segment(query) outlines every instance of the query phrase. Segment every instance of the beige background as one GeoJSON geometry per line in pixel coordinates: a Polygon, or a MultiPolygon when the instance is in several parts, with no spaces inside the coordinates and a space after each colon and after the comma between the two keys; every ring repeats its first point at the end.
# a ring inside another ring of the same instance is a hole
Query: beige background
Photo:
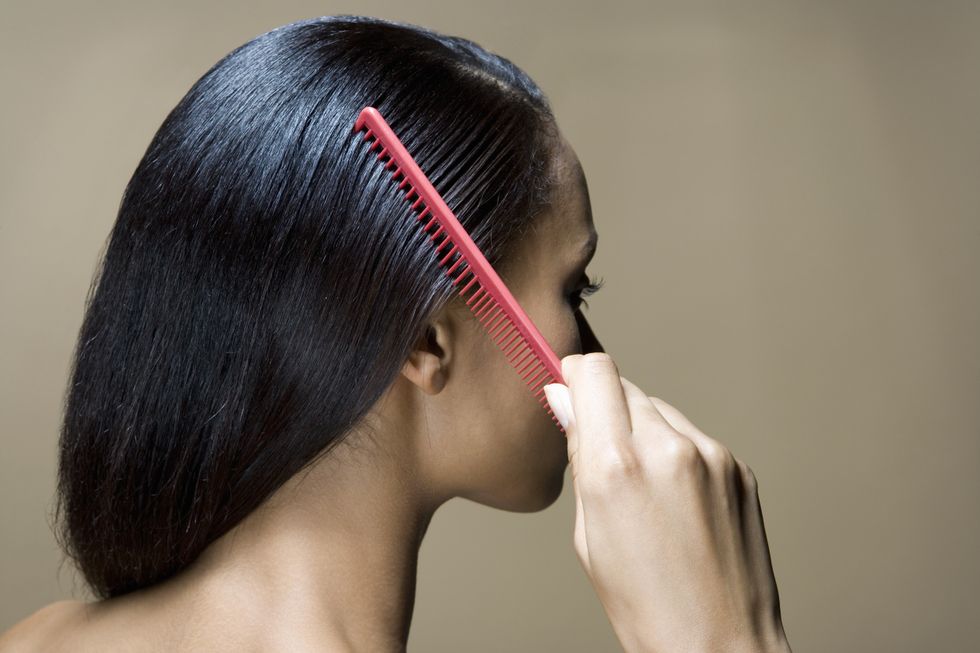
{"type": "MultiPolygon", "coordinates": [[[[787,633],[796,651],[980,651],[980,351],[980,84],[980,4],[973,2],[560,2],[362,1],[354,2],[4,2],[0,11],[2,79],[0,177],[0,629],[56,598],[85,596],[58,554],[48,523],[53,498],[57,429],[67,370],[87,287],[128,177],[166,114],[199,76],[230,49],[275,26],[319,14],[358,13],[404,20],[473,39],[523,66],[546,90],[587,171],[601,245],[591,271],[606,278],[606,289],[590,300],[589,319],[627,377],[672,403],[753,466],[757,473],[787,633]]],[[[423,547],[410,651],[614,651],[617,643],[572,550],[573,505],[568,491],[554,506],[537,514],[507,514],[456,499],[437,513],[423,547]]]]}

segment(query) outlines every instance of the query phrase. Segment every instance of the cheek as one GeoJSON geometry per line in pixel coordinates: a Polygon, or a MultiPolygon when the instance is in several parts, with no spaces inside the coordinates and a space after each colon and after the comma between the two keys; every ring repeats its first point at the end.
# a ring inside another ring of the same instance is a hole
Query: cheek
{"type": "MultiPolygon", "coordinates": [[[[537,401],[522,377],[495,343],[483,332],[480,342],[479,358],[485,362],[482,370],[474,370],[487,382],[483,386],[488,392],[482,401],[494,404],[483,408],[492,412],[492,423],[504,427],[508,433],[514,433],[516,441],[520,441],[521,436],[534,438],[528,434],[529,425],[534,432],[550,428],[561,434],[551,420],[546,411],[537,401]]],[[[578,314],[559,293],[547,288],[539,287],[517,296],[519,302],[559,359],[574,353],[581,353],[583,345],[578,314]]]]}
{"type": "MultiPolygon", "coordinates": [[[[574,353],[582,353],[583,344],[592,338],[583,338],[579,312],[572,310],[570,305],[561,297],[547,299],[548,294],[541,290],[534,297],[539,298],[543,295],[547,298],[532,302],[522,299],[518,300],[533,322],[559,359],[574,353]]],[[[485,336],[488,347],[484,353],[492,360],[493,374],[497,380],[506,377],[503,387],[497,385],[498,389],[505,388],[508,398],[513,398],[516,393],[523,392],[529,398],[532,408],[535,402],[529,388],[522,377],[500,349],[485,336]]],[[[517,367],[522,367],[530,361],[525,357],[517,367]]],[[[586,323],[585,329],[591,337],[591,331],[586,323]]]]}
{"type": "Polygon", "coordinates": [[[588,339],[583,337],[582,320],[581,314],[577,311],[572,311],[570,306],[565,305],[558,313],[555,322],[555,327],[552,336],[546,336],[556,355],[560,359],[572,354],[582,353],[588,339]]]}
{"type": "MultiPolygon", "coordinates": [[[[567,463],[567,440],[535,397],[526,383],[495,344],[484,335],[477,346],[478,357],[482,362],[479,369],[472,370],[477,391],[470,399],[480,405],[474,410],[484,417],[477,428],[477,442],[470,443],[468,456],[476,456],[480,461],[479,467],[469,479],[473,486],[485,489],[483,500],[497,506],[513,510],[539,509],[549,504],[560,491],[567,463]]],[[[527,303],[519,298],[523,307],[559,358],[580,351],[581,343],[576,315],[560,298],[527,303]]]]}
{"type": "MultiPolygon", "coordinates": [[[[492,390],[485,399],[492,401],[496,405],[489,409],[495,411],[493,423],[514,434],[515,441],[534,436],[528,434],[528,429],[538,432],[543,428],[551,428],[561,434],[554,425],[546,411],[537,401],[523,377],[502,352],[487,338],[488,348],[483,352],[489,365],[483,372],[492,378],[492,390]]],[[[559,359],[581,351],[581,339],[575,314],[561,297],[551,298],[544,292],[538,292],[534,302],[518,300],[559,359]]],[[[526,359],[519,366],[526,364],[526,359]]]]}
{"type": "MultiPolygon", "coordinates": [[[[543,306],[534,314],[529,313],[537,326],[559,360],[565,357],[582,351],[582,339],[576,313],[561,297],[543,306]]],[[[516,373],[511,369],[511,374],[520,381],[522,391],[526,398],[520,403],[523,435],[526,441],[526,446],[565,451],[567,443],[564,436],[551,419],[545,407],[541,405],[516,373]]],[[[554,455],[546,458],[553,459],[554,455]]]]}

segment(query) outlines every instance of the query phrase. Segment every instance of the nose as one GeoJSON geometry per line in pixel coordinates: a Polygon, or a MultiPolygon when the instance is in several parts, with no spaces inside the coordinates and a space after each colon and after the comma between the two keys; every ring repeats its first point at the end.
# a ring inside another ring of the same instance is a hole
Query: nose
{"type": "Polygon", "coordinates": [[[578,326],[583,353],[598,352],[606,352],[592,330],[584,315],[579,311],[575,311],[575,318],[578,326]]]}

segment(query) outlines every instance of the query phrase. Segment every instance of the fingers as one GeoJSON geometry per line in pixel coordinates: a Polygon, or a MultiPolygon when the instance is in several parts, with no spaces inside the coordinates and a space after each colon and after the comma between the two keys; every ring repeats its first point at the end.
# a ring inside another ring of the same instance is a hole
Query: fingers
{"type": "Polygon", "coordinates": [[[658,410],[664,417],[677,431],[689,436],[693,433],[698,434],[703,437],[708,437],[699,429],[684,415],[676,408],[658,397],[650,396],[649,400],[654,403],[658,410]]]}
{"type": "Polygon", "coordinates": [[[742,500],[742,522],[746,537],[750,563],[757,578],[764,578],[772,575],[772,568],[771,557],[766,533],[756,477],[754,473],[747,464],[739,460],[738,463],[743,491],[742,500]]]}
{"type": "Polygon", "coordinates": [[[629,407],[633,433],[640,430],[640,422],[645,427],[652,424],[658,433],[675,430],[668,421],[642,389],[624,377],[619,376],[629,407]]]}
{"type": "Polygon", "coordinates": [[[576,432],[579,450],[583,459],[591,461],[614,452],[621,452],[627,444],[631,429],[630,408],[626,399],[617,366],[609,354],[602,352],[593,352],[586,354],[573,354],[562,359],[562,374],[566,382],[571,398],[573,415],[568,427],[576,432]]]}
{"type": "Polygon", "coordinates": [[[579,457],[577,429],[572,429],[568,418],[571,412],[569,392],[567,387],[558,383],[544,385],[544,390],[552,410],[561,423],[569,425],[565,428],[568,457],[570,464],[575,503],[575,520],[573,534],[573,545],[579,559],[587,575],[592,578],[585,527],[585,514],[579,484],[579,457]]]}
{"type": "Polygon", "coordinates": [[[725,478],[733,481],[735,476],[738,471],[735,459],[731,451],[723,444],[705,434],[692,423],[677,409],[660,398],[651,396],[650,399],[661,413],[677,431],[690,438],[697,446],[702,458],[708,467],[725,478]]]}
{"type": "Polygon", "coordinates": [[[747,528],[746,519],[746,494],[743,480],[745,465],[735,457],[731,451],[722,443],[706,435],[676,408],[660,398],[651,396],[650,399],[677,431],[689,437],[695,444],[709,472],[709,481],[714,487],[723,508],[723,513],[728,515],[730,524],[737,527],[744,532],[747,528]]]}

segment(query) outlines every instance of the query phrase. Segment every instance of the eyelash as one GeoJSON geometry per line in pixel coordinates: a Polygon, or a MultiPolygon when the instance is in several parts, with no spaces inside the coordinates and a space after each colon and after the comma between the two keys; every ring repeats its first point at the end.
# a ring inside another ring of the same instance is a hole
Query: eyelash
{"type": "Polygon", "coordinates": [[[603,278],[594,279],[587,276],[587,285],[573,293],[569,297],[573,304],[574,309],[578,310],[582,304],[588,309],[588,303],[584,301],[583,297],[589,296],[595,293],[602,288],[605,282],[603,278]]]}

